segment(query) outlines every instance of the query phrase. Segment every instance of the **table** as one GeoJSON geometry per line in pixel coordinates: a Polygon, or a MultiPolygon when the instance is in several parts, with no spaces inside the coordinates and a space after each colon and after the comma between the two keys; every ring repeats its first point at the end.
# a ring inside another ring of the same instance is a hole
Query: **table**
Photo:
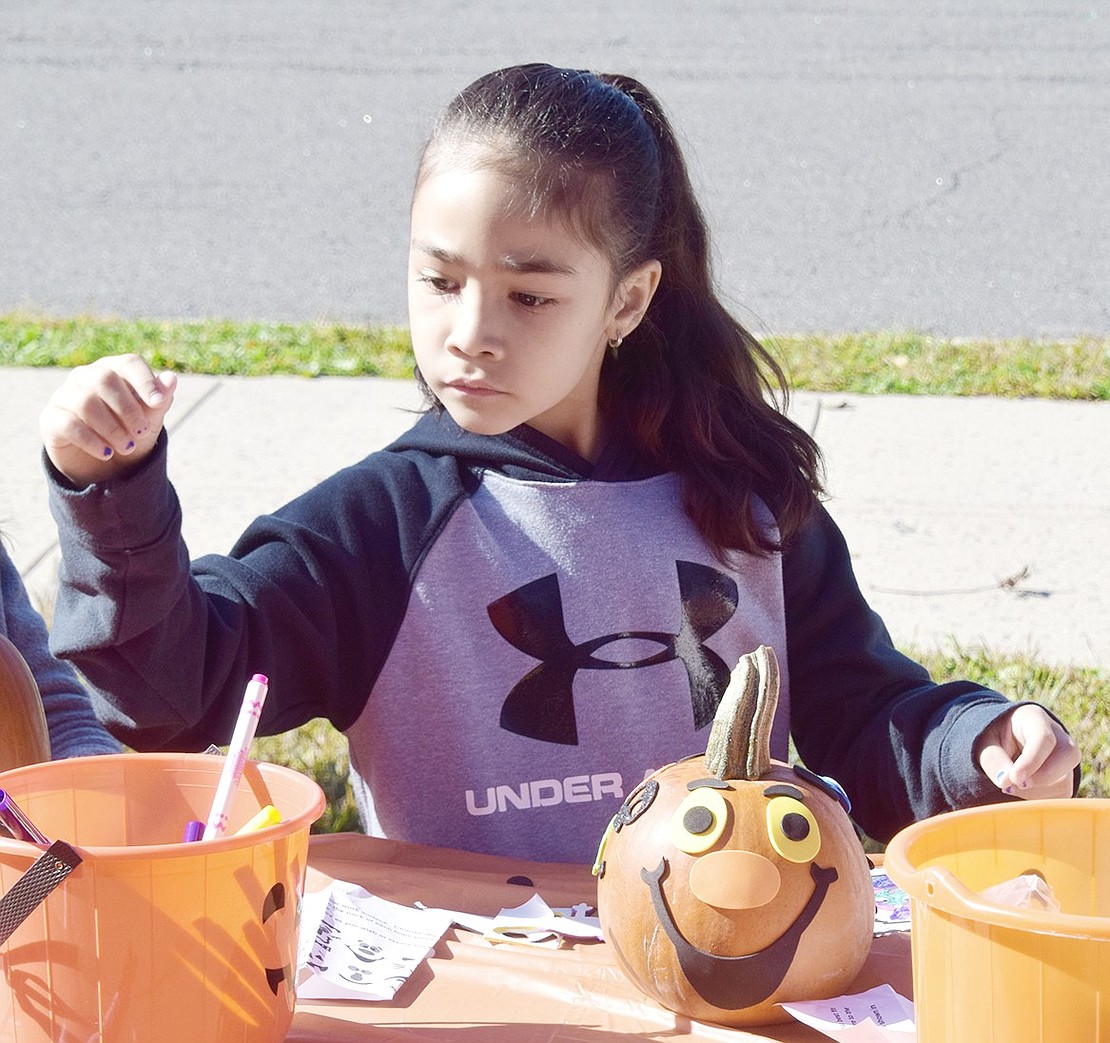
{"type": "MultiPolygon", "coordinates": [[[[585,943],[562,949],[530,948],[512,944],[492,945],[469,932],[451,928],[429,958],[389,1003],[299,1001],[287,1043],[340,1043],[344,1041],[387,1040],[399,1043],[439,1043],[446,1040],[479,1043],[610,1043],[635,1040],[690,1041],[816,1043],[825,1036],[794,1022],[751,1031],[696,1024],[663,1008],[639,992],[622,974],[604,943],[585,943]]],[[[407,905],[415,902],[489,915],[527,900],[535,890],[553,907],[595,901],[595,883],[587,866],[538,863],[411,845],[351,833],[311,837],[307,889],[320,890],[332,879],[351,881],[383,898],[407,905]],[[533,885],[506,882],[513,876],[529,878],[533,885]]],[[[874,939],[870,954],[851,993],[888,983],[904,996],[912,995],[909,935],[893,934],[874,939]]]]}

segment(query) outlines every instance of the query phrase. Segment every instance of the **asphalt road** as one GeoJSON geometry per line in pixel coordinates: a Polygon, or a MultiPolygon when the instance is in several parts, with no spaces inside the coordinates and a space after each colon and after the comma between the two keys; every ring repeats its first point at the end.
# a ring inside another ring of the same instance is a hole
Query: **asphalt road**
{"type": "Polygon", "coordinates": [[[557,4],[496,0],[400,4],[369,0],[193,0],[183,4],[145,0],[1,0],[0,22],[0,309],[130,316],[403,321],[407,204],[416,156],[436,111],[466,82],[492,68],[529,59],[633,73],[660,95],[680,129],[715,235],[722,286],[753,329],[762,334],[809,330],[914,329],[946,335],[1064,336],[1110,332],[1107,172],[1110,168],[1110,2],[992,0],[944,6],[904,0],[757,3],[563,0],[557,4]]]}

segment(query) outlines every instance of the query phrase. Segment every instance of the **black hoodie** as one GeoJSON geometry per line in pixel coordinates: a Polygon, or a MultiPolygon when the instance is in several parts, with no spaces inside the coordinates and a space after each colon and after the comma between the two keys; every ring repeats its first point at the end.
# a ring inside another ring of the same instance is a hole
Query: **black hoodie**
{"type": "Polygon", "coordinates": [[[966,682],[935,686],[922,668],[899,653],[858,589],[842,536],[822,506],[780,555],[733,555],[727,568],[715,559],[682,510],[677,477],[650,473],[617,445],[593,466],[526,426],[499,437],[468,434],[445,415],[427,414],[401,439],[251,525],[228,555],[186,560],[177,497],[165,474],[166,442],[128,477],[74,491],[54,472],[50,496],[63,547],[62,579],[52,637],[54,652],[74,660],[92,685],[99,712],[117,737],[139,750],[192,749],[229,741],[246,678],[259,671],[271,679],[260,734],[279,733],[321,716],[349,735],[353,783],[367,831],[406,840],[546,860],[589,861],[611,815],[647,771],[704,749],[714,709],[738,657],[764,643],[776,649],[784,675],[772,753],[785,760],[789,733],[808,768],[837,779],[850,796],[860,828],[880,840],[922,816],[1000,798],[971,758],[975,739],[1010,703],[997,693],[966,682]]]}

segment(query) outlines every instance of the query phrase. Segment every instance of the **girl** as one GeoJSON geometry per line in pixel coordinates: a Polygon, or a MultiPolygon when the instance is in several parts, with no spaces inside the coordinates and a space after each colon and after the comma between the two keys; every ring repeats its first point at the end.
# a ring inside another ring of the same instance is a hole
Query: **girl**
{"type": "Polygon", "coordinates": [[[26,662],[38,688],[49,734],[50,756],[56,759],[85,755],[120,752],[120,744],[108,733],[95,716],[88,695],[71,666],[53,657],[48,648],[47,628],[41,616],[32,605],[18,571],[4,547],[0,543],[0,634],[7,638],[26,662]]]}
{"type": "Polygon", "coordinates": [[[348,735],[354,785],[367,831],[400,839],[545,860],[587,860],[621,799],[651,768],[704,749],[709,721],[737,658],[766,642],[786,668],[773,750],[785,758],[789,731],[808,767],[836,776],[852,796],[861,828],[882,839],[917,817],[1015,792],[1026,797],[1071,794],[1078,750],[1048,713],[969,683],[933,685],[924,670],[898,653],[857,590],[842,537],[820,504],[817,446],[764,398],[785,388],[777,366],[716,299],[708,267],[708,235],[672,133],[656,100],[634,79],[533,65],[492,72],[465,89],[445,110],[420,160],[411,214],[409,309],[418,372],[432,407],[405,437],[250,527],[228,556],[186,561],[162,426],[176,383],[132,355],[77,370],[49,403],[41,420],[65,558],[54,637],[59,652],[76,658],[99,694],[99,709],[114,732],[139,748],[197,748],[230,735],[245,679],[262,670],[273,682],[260,728],[271,734],[323,715],[348,735]]]}

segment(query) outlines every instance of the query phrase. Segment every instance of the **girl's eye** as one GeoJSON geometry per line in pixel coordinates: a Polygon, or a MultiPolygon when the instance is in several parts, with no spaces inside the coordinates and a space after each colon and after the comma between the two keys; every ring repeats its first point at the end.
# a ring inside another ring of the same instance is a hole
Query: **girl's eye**
{"type": "Polygon", "coordinates": [[[527,308],[536,308],[552,302],[552,299],[529,293],[515,293],[514,297],[516,301],[527,308]]]}
{"type": "Polygon", "coordinates": [[[426,285],[434,292],[440,294],[445,294],[453,292],[456,287],[453,281],[445,277],[429,275],[423,275],[419,277],[418,281],[426,285]]]}
{"type": "Polygon", "coordinates": [[[783,858],[796,863],[808,862],[816,856],[821,846],[820,831],[816,820],[811,811],[799,801],[787,796],[773,797],[767,806],[767,825],[769,838],[774,848],[783,858]]]}
{"type": "Polygon", "coordinates": [[[719,841],[727,826],[729,817],[728,803],[720,793],[714,790],[699,788],[688,795],[673,813],[671,822],[670,837],[674,846],[692,856],[706,852],[719,841]]]}

